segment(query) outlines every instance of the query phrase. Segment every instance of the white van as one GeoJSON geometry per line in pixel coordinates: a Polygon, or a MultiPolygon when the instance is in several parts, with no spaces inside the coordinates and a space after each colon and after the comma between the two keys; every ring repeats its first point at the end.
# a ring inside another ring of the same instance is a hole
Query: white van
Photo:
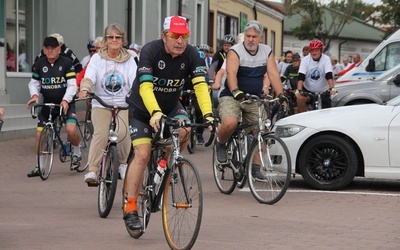
{"type": "Polygon", "coordinates": [[[360,66],[354,68],[336,80],[336,83],[341,83],[357,81],[374,78],[384,72],[398,64],[400,64],[400,30],[395,31],[389,38],[381,42],[371,54],[362,62],[360,66]]]}

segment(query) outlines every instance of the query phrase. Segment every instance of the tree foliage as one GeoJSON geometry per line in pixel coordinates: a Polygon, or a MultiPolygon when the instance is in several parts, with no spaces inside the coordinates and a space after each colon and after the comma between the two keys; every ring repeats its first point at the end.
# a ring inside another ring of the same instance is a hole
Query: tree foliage
{"type": "Polygon", "coordinates": [[[400,28],[400,0],[380,0],[382,1],[382,5],[377,6],[376,11],[377,11],[376,18],[375,16],[376,20],[377,23],[386,27],[386,30],[385,35],[388,36],[392,33],[400,28]]]}
{"type": "Polygon", "coordinates": [[[344,26],[352,21],[354,16],[363,18],[363,15],[370,15],[370,11],[361,0],[336,0],[332,1],[327,5],[322,4],[321,0],[285,0],[284,5],[285,11],[287,16],[299,15],[301,18],[300,24],[292,30],[294,36],[302,40],[310,40],[316,38],[320,39],[325,45],[324,51],[329,50],[331,41],[337,38],[344,27],[344,26]]]}

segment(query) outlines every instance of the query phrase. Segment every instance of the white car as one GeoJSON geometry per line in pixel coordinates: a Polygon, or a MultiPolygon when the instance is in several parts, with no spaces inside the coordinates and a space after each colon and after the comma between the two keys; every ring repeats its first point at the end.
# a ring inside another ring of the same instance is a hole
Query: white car
{"type": "Polygon", "coordinates": [[[391,100],[386,104],[368,104],[340,107],[311,111],[287,117],[276,122],[274,129],[275,133],[283,139],[289,149],[292,162],[292,172],[301,174],[306,183],[316,189],[335,190],[344,188],[357,176],[369,178],[389,179],[400,180],[400,96],[391,100]]]}

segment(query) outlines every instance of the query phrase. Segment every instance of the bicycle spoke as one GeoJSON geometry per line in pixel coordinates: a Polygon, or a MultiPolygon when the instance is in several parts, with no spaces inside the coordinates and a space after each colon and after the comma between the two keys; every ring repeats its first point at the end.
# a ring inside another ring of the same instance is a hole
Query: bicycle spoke
{"type": "Polygon", "coordinates": [[[171,174],[169,174],[163,196],[163,226],[165,235],[169,246],[173,249],[190,249],[194,244],[200,229],[201,220],[202,216],[203,198],[199,174],[192,163],[186,159],[181,159],[175,167],[175,171],[179,173],[177,179],[171,183],[171,174]]]}
{"type": "Polygon", "coordinates": [[[39,141],[37,156],[38,154],[38,160],[37,164],[39,169],[39,173],[42,180],[46,180],[49,176],[51,172],[53,164],[54,154],[53,142],[54,132],[51,126],[46,125],[42,130],[39,141]]]}
{"type": "Polygon", "coordinates": [[[283,142],[278,138],[271,134],[264,136],[262,142],[263,148],[260,150],[257,143],[253,144],[249,154],[248,165],[248,180],[250,189],[253,195],[260,203],[273,204],[279,201],[285,193],[289,185],[290,180],[291,168],[289,152],[283,142]],[[254,164],[254,160],[257,158],[261,160],[261,165],[254,164]],[[262,152],[260,157],[260,152],[262,152]]]}

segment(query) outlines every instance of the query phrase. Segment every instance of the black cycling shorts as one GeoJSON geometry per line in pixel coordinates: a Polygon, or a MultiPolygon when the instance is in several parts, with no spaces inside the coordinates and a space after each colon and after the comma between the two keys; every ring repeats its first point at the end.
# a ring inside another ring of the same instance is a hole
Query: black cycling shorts
{"type": "MultiPolygon", "coordinates": [[[[153,137],[154,132],[152,127],[149,123],[151,117],[149,115],[145,117],[138,112],[135,112],[135,109],[131,107],[129,111],[130,136],[132,141],[133,146],[137,146],[135,145],[150,143],[153,137]]],[[[167,116],[172,118],[189,120],[188,114],[180,102],[177,103],[177,104],[167,116]]],[[[170,130],[167,126],[164,130],[163,138],[167,138],[170,137],[170,130]]]]}

